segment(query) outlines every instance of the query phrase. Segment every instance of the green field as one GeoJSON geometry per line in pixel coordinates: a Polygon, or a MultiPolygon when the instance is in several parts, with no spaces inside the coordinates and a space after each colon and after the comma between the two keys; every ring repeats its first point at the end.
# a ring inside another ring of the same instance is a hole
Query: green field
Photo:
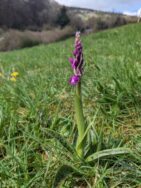
{"type": "Polygon", "coordinates": [[[59,188],[72,188],[76,187],[83,188],[140,188],[141,186],[141,24],[133,24],[81,37],[84,49],[85,67],[85,71],[82,82],[82,86],[84,113],[89,130],[87,143],[90,148],[92,153],[106,149],[122,147],[130,148],[134,154],[117,155],[104,157],[89,164],[84,161],[80,161],[71,152],[69,146],[73,145],[76,134],[76,127],[74,119],[73,100],[74,87],[70,86],[68,81],[72,71],[68,59],[72,54],[74,42],[74,38],[48,45],[44,45],[10,52],[0,53],[0,154],[0,187],[5,188],[51,188],[55,177],[56,177],[55,188],[60,179],[64,180],[59,188]],[[15,82],[10,80],[10,74],[16,70],[19,74],[15,82]],[[54,130],[53,133],[48,134],[48,130],[54,130]],[[64,145],[66,140],[69,144],[64,145]],[[59,139],[57,133],[61,134],[59,139]],[[68,173],[70,175],[65,177],[68,173]]]}

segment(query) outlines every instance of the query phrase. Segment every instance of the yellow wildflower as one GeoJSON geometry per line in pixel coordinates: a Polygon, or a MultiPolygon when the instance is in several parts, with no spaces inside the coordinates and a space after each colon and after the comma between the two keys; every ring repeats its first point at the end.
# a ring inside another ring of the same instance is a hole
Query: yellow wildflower
{"type": "Polygon", "coordinates": [[[10,80],[14,82],[16,82],[16,77],[11,77],[10,80]]]}
{"type": "Polygon", "coordinates": [[[0,77],[3,77],[3,75],[1,71],[0,73],[0,77]]]}
{"type": "Polygon", "coordinates": [[[20,74],[19,73],[15,71],[11,73],[11,77],[16,77],[20,74]]]}

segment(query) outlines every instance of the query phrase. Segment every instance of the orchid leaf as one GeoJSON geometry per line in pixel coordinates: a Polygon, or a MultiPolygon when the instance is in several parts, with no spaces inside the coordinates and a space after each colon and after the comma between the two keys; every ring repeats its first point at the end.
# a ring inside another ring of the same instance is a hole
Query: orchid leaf
{"type": "Polygon", "coordinates": [[[86,158],[86,162],[91,162],[104,157],[108,157],[116,155],[127,154],[132,153],[132,152],[129,148],[125,148],[121,147],[122,148],[108,149],[101,151],[95,153],[91,155],[86,158]]]}

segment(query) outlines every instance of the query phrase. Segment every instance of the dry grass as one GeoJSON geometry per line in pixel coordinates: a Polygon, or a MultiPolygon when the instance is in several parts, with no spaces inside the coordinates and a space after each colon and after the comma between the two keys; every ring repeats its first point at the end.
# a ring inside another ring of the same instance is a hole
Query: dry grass
{"type": "Polygon", "coordinates": [[[52,30],[39,32],[31,31],[25,30],[27,31],[10,30],[6,32],[6,33],[2,35],[0,42],[0,51],[6,51],[23,48],[27,47],[31,47],[40,44],[46,44],[60,40],[65,38],[69,36],[74,32],[72,28],[69,26],[61,30],[62,29],[58,28],[52,30]]]}

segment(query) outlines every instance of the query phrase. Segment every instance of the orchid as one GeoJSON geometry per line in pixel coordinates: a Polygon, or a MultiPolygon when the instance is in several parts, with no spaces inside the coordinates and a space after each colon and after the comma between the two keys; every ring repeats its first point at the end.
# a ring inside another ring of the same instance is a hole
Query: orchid
{"type": "Polygon", "coordinates": [[[85,138],[85,132],[86,128],[85,121],[83,113],[82,97],[81,90],[81,78],[83,74],[84,64],[83,53],[83,49],[82,44],[80,38],[80,32],[76,32],[75,39],[75,48],[73,52],[74,58],[69,58],[69,61],[73,70],[74,74],[70,79],[70,84],[77,87],[75,87],[74,102],[75,116],[77,128],[78,134],[76,144],[76,151],[79,156],[79,157],[83,158],[84,156],[84,151],[85,141],[84,136],[85,138]]]}
{"type": "Polygon", "coordinates": [[[130,152],[129,148],[123,148],[121,147],[113,149],[108,149],[98,152],[88,155],[86,159],[85,159],[86,155],[85,157],[86,152],[85,149],[87,145],[87,141],[88,129],[83,112],[82,90],[81,86],[82,82],[81,78],[82,78],[84,68],[83,49],[80,38],[80,32],[76,32],[75,39],[75,48],[73,52],[74,58],[70,58],[69,61],[74,72],[74,74],[70,79],[70,84],[75,86],[74,89],[74,107],[76,124],[77,132],[76,142],[75,149],[78,156],[82,159],[84,159],[88,162],[90,162],[94,160],[104,156],[108,156],[120,154],[125,154],[130,152]]]}
{"type": "Polygon", "coordinates": [[[80,82],[82,74],[83,74],[84,61],[83,56],[83,49],[82,44],[80,38],[80,32],[76,32],[75,39],[75,48],[73,52],[74,58],[69,58],[69,61],[73,70],[74,74],[70,79],[70,84],[73,85],[77,85],[78,82],[80,82]]]}

